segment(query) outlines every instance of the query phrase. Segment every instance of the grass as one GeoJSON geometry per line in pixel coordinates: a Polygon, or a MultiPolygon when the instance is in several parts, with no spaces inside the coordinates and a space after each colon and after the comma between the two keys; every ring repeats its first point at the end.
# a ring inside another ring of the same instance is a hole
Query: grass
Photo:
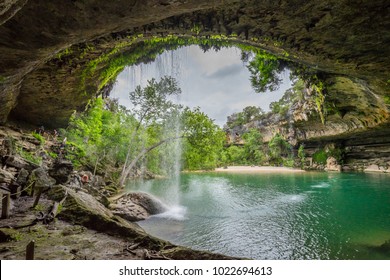
{"type": "Polygon", "coordinates": [[[45,141],[45,139],[42,135],[38,134],[40,133],[32,132],[32,136],[40,142],[40,145],[44,145],[45,141]]]}
{"type": "Polygon", "coordinates": [[[18,150],[17,148],[17,153],[23,158],[28,161],[32,162],[38,165],[40,165],[42,162],[42,158],[38,156],[37,157],[34,153],[23,150],[25,149],[20,148],[18,150]]]}

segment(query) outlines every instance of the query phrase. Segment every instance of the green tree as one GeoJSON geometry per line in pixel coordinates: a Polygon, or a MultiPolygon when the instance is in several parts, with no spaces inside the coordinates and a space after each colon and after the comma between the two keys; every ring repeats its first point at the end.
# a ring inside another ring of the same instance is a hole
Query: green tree
{"type": "Polygon", "coordinates": [[[227,124],[226,122],[227,127],[233,129],[233,128],[241,125],[246,124],[254,120],[258,120],[262,118],[264,116],[264,112],[260,107],[252,106],[248,106],[244,108],[242,112],[234,113],[231,115],[227,117],[227,124]]]}
{"type": "Polygon", "coordinates": [[[256,129],[253,128],[244,134],[243,133],[243,138],[245,142],[244,145],[245,156],[247,163],[252,164],[259,164],[264,160],[265,156],[262,148],[263,146],[263,139],[261,133],[256,129]]]}
{"type": "Polygon", "coordinates": [[[274,164],[282,164],[285,159],[293,157],[292,156],[292,150],[291,152],[292,146],[278,133],[273,137],[268,144],[271,160],[274,164]]]}
{"type": "Polygon", "coordinates": [[[205,114],[198,108],[191,110],[189,108],[185,108],[182,119],[183,119],[183,124],[185,140],[184,141],[184,168],[189,170],[210,169],[217,167],[220,156],[226,137],[224,132],[205,114]]]}
{"type": "Polygon", "coordinates": [[[304,167],[305,159],[305,155],[304,146],[302,143],[299,147],[298,152],[298,158],[300,159],[301,167],[302,168],[304,167]]]}
{"type": "Polygon", "coordinates": [[[230,165],[242,164],[246,164],[245,155],[245,151],[243,147],[232,145],[226,149],[226,153],[227,163],[230,165]]]}

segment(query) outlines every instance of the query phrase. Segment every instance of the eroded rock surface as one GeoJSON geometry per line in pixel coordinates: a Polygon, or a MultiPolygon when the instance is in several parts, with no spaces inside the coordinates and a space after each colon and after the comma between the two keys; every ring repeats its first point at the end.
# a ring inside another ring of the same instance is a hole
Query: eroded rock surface
{"type": "Polygon", "coordinates": [[[162,213],[168,210],[168,207],[165,205],[158,199],[149,194],[142,192],[133,192],[124,195],[114,201],[114,203],[110,204],[110,207],[116,215],[118,215],[129,221],[138,221],[146,219],[151,215],[162,213]]]}

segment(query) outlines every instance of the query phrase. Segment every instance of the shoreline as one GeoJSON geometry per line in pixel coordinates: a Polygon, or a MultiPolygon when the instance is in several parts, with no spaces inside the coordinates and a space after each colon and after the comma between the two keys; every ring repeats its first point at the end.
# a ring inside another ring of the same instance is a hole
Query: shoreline
{"type": "Polygon", "coordinates": [[[298,173],[307,172],[304,170],[296,168],[284,167],[263,166],[229,166],[226,168],[217,168],[213,171],[215,172],[219,172],[236,173],[274,173],[272,172],[279,173],[298,173]]]}

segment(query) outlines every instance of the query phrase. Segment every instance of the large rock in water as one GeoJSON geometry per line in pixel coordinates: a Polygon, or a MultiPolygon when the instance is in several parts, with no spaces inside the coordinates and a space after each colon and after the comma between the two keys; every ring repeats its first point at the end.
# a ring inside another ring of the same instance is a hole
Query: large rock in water
{"type": "Polygon", "coordinates": [[[168,207],[162,203],[159,199],[149,194],[142,192],[133,192],[124,195],[117,199],[110,207],[113,211],[113,213],[127,220],[132,221],[138,221],[146,219],[151,215],[162,213],[168,210],[168,207]]]}

